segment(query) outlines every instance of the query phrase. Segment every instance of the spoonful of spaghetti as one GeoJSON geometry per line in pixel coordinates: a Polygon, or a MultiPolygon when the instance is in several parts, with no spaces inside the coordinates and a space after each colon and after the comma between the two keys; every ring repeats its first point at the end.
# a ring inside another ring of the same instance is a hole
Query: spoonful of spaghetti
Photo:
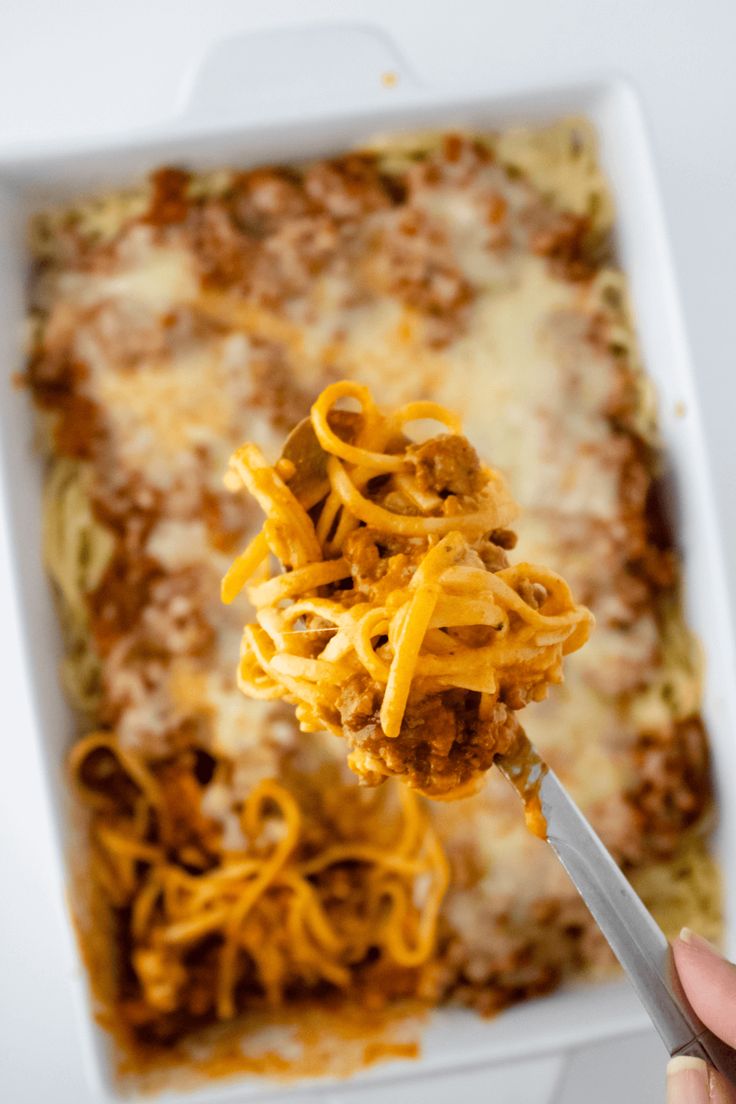
{"type": "Polygon", "coordinates": [[[460,798],[478,788],[495,758],[511,751],[521,731],[515,714],[527,704],[545,698],[551,685],[562,681],[562,658],[585,643],[594,620],[588,610],[576,604],[564,579],[547,568],[508,559],[517,539],[510,527],[518,511],[500,474],[480,461],[455,415],[434,402],[414,402],[393,411],[380,410],[366,387],[345,380],[327,387],[288,439],[280,458],[272,467],[255,444],[244,444],[232,457],[226,482],[234,490],[245,487],[265,511],[264,527],[232,565],[222,583],[222,599],[229,603],[246,587],[256,618],[244,628],[238,674],[240,688],[250,697],[291,702],[303,732],[329,731],[346,740],[349,765],[366,785],[377,785],[392,775],[431,798],[460,798]],[[416,431],[430,426],[443,432],[421,438],[416,431]]]}

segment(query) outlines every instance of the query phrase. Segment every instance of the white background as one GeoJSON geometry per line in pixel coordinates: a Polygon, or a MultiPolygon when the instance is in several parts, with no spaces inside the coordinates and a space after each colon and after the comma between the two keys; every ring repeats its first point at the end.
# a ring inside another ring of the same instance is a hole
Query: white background
{"type": "MultiPolygon", "coordinates": [[[[325,21],[362,21],[386,28],[422,79],[438,86],[477,83],[492,70],[495,83],[534,84],[537,67],[544,69],[545,81],[565,83],[620,74],[630,78],[641,95],[651,130],[704,417],[727,561],[736,566],[736,157],[736,2],[729,0],[455,0],[271,0],[270,4],[235,0],[0,0],[0,146],[14,148],[124,132],[175,116],[184,101],[191,79],[211,44],[235,31],[325,21]]],[[[81,1068],[70,982],[75,966],[53,868],[36,755],[16,657],[14,612],[7,582],[5,533],[0,534],[0,664],[4,706],[0,779],[0,1099],[6,1104],[95,1104],[81,1068]]],[[[431,1104],[462,1095],[468,1101],[494,1100],[498,1104],[620,1104],[644,1104],[662,1098],[663,1051],[655,1038],[641,1036],[488,1074],[470,1073],[418,1086],[416,1099],[431,1104]]],[[[339,1089],[322,1098],[338,1104],[339,1089]]],[[[735,571],[730,575],[733,606],[735,571]]]]}

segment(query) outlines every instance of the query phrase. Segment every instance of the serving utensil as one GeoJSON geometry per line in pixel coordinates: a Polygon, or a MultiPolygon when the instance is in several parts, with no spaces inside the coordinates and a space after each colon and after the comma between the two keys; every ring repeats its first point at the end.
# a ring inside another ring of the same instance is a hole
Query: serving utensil
{"type": "Polygon", "coordinates": [[[670,945],[653,917],[633,889],[590,824],[552,770],[547,765],[523,732],[509,754],[496,758],[496,764],[521,797],[529,814],[530,826],[546,840],[566,870],[627,976],[671,1056],[685,1055],[704,1059],[736,1086],[736,1052],[704,1026],[690,1006],[677,977],[670,945]]]}
{"type": "MultiPolygon", "coordinates": [[[[702,1058],[736,1086],[736,1052],[705,1027],[691,1008],[677,977],[670,945],[658,925],[560,781],[521,730],[511,750],[494,761],[522,799],[529,828],[547,842],[567,872],[627,976],[671,1056],[688,1056],[702,1058]]],[[[308,418],[298,423],[285,442],[281,457],[295,466],[288,485],[299,495],[318,502],[317,489],[324,486],[327,478],[326,458],[308,418]]]]}

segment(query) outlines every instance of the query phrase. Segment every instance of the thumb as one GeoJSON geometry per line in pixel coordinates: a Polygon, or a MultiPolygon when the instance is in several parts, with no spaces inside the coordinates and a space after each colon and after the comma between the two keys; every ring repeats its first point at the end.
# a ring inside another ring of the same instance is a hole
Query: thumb
{"type": "Polygon", "coordinates": [[[721,956],[717,949],[704,939],[685,927],[673,944],[673,954],[678,975],[691,1006],[703,1023],[720,1038],[736,1048],[736,967],[721,956]]]}

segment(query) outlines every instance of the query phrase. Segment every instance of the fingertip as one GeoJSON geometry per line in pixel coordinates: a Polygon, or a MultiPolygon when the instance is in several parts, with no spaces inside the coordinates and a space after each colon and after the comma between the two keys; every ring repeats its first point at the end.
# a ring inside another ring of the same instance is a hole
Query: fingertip
{"type": "Polygon", "coordinates": [[[669,1060],[666,1070],[668,1076],[676,1076],[687,1070],[697,1071],[702,1074],[707,1072],[707,1064],[702,1058],[682,1055],[677,1055],[669,1060]]]}
{"type": "Polygon", "coordinates": [[[704,969],[712,970],[720,966],[730,969],[735,969],[715,945],[697,933],[688,928],[683,928],[672,944],[673,952],[678,969],[680,973],[680,965],[688,973],[695,971],[700,972],[704,969]]]}
{"type": "Polygon", "coordinates": [[[667,1104],[709,1104],[709,1075],[707,1063],[699,1058],[687,1056],[678,1056],[671,1059],[667,1066],[667,1104]]]}
{"type": "Polygon", "coordinates": [[[688,927],[682,927],[676,941],[686,944],[685,945],[702,951],[705,953],[710,953],[719,957],[723,957],[719,949],[711,942],[688,927]]]}

